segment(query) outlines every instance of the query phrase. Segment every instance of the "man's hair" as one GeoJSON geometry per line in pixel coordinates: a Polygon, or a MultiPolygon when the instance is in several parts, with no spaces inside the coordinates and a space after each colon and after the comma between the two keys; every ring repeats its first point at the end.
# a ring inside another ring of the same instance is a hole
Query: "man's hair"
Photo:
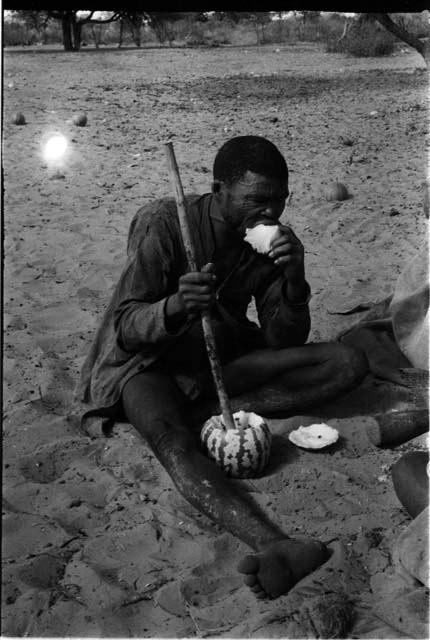
{"type": "Polygon", "coordinates": [[[288,168],[284,158],[276,146],[268,140],[259,136],[240,136],[228,140],[219,150],[215,158],[213,169],[214,180],[222,181],[228,184],[232,184],[242,178],[248,170],[252,172],[266,177],[279,179],[284,181],[288,181],[288,168]]]}

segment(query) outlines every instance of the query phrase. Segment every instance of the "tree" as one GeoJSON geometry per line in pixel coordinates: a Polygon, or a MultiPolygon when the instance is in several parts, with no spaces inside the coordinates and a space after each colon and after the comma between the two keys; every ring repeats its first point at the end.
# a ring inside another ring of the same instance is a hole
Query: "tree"
{"type": "Polygon", "coordinates": [[[338,40],[338,44],[346,37],[353,24],[353,21],[350,16],[345,16],[345,18],[343,30],[341,35],[338,40]]]}
{"type": "Polygon", "coordinates": [[[124,27],[127,27],[131,34],[133,40],[137,47],[141,48],[141,30],[143,25],[148,19],[146,12],[130,11],[121,12],[121,16],[119,20],[120,24],[119,42],[118,45],[119,49],[122,46],[124,27]]]}
{"type": "Polygon", "coordinates": [[[321,15],[321,11],[310,11],[305,10],[301,11],[294,11],[294,15],[301,20],[301,40],[306,40],[307,34],[307,29],[308,25],[316,24],[319,20],[321,15]]]}
{"type": "Polygon", "coordinates": [[[398,22],[395,22],[388,13],[371,13],[367,15],[378,22],[383,26],[391,33],[398,38],[413,48],[421,54],[426,64],[427,68],[429,67],[430,59],[430,43],[428,39],[420,38],[414,35],[398,22]]]}
{"type": "Polygon", "coordinates": [[[235,25],[246,21],[251,24],[256,34],[258,44],[263,44],[266,37],[266,27],[271,21],[272,12],[268,11],[247,12],[245,11],[228,11],[224,12],[216,12],[220,20],[227,19],[231,20],[235,25]]]}
{"type": "Polygon", "coordinates": [[[42,44],[46,44],[47,38],[47,34],[46,32],[49,20],[49,16],[47,11],[25,10],[17,10],[12,13],[22,19],[27,28],[34,29],[38,35],[42,44]]]}
{"type": "Polygon", "coordinates": [[[193,19],[200,21],[206,21],[208,16],[203,12],[170,12],[163,11],[159,12],[145,12],[145,17],[149,25],[153,30],[158,40],[162,44],[168,40],[170,46],[172,45],[174,38],[175,32],[173,27],[174,23],[184,19],[184,18],[193,19]]]}
{"type": "Polygon", "coordinates": [[[66,51],[79,51],[81,44],[82,27],[86,24],[106,24],[118,20],[121,16],[121,11],[109,12],[102,17],[101,12],[91,11],[67,10],[48,10],[47,13],[49,18],[57,20],[61,22],[63,38],[63,46],[66,51]],[[97,12],[98,17],[94,17],[97,12]]]}
{"type": "Polygon", "coordinates": [[[263,44],[266,40],[266,29],[267,25],[271,22],[271,12],[267,11],[265,12],[261,11],[259,12],[246,12],[248,19],[252,25],[256,34],[257,40],[257,44],[263,44]]]}

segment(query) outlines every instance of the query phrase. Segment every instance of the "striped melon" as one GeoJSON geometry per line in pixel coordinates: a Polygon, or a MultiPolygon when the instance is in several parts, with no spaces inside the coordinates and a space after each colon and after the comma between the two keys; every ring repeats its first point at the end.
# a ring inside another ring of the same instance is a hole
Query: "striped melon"
{"type": "Polygon", "coordinates": [[[268,427],[263,418],[251,412],[238,411],[233,416],[237,429],[227,429],[223,424],[222,415],[214,416],[203,424],[201,435],[201,442],[205,452],[210,457],[230,476],[240,478],[255,477],[261,473],[269,460],[271,441],[271,435],[268,427]]]}

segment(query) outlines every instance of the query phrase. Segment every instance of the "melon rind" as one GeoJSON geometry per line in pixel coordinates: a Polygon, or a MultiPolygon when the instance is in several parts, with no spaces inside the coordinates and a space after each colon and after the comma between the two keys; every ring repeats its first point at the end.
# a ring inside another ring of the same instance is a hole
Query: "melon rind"
{"type": "Polygon", "coordinates": [[[211,458],[230,476],[240,478],[246,478],[258,476],[262,472],[270,457],[271,439],[270,430],[262,417],[252,412],[236,412],[233,416],[234,421],[240,423],[239,428],[226,430],[224,427],[221,415],[210,418],[203,426],[201,433],[201,441],[206,454],[211,458]]]}

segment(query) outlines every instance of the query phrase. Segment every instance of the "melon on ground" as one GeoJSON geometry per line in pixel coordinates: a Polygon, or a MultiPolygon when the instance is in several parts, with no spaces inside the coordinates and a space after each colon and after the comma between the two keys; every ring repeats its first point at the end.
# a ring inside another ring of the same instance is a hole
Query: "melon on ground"
{"type": "Polygon", "coordinates": [[[234,413],[233,418],[237,428],[228,430],[223,424],[222,415],[212,417],[204,424],[201,433],[201,442],[206,454],[211,458],[224,470],[227,475],[238,478],[247,478],[259,476],[269,461],[271,442],[271,433],[263,418],[252,412],[248,413],[243,411],[234,413]]]}
{"type": "Polygon", "coordinates": [[[84,112],[76,113],[73,117],[73,123],[77,126],[83,127],[86,126],[87,122],[88,121],[87,116],[84,112]]]}
{"type": "Polygon", "coordinates": [[[343,183],[337,182],[333,182],[328,185],[325,190],[325,196],[328,201],[342,201],[347,200],[350,196],[347,187],[343,183]]]}
{"type": "Polygon", "coordinates": [[[26,120],[24,114],[21,112],[16,112],[13,117],[12,122],[16,125],[22,125],[26,124],[26,120]]]}

